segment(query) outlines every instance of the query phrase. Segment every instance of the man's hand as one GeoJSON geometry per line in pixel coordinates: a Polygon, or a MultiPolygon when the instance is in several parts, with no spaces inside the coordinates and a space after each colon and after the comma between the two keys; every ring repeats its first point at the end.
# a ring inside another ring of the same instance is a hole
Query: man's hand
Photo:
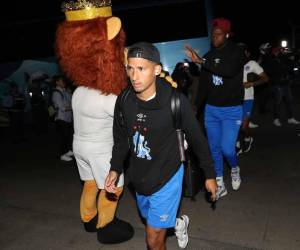
{"type": "Polygon", "coordinates": [[[207,179],[205,182],[205,186],[208,192],[210,192],[212,194],[211,197],[212,201],[216,201],[217,197],[216,196],[217,188],[217,184],[215,179],[207,179]]]}
{"type": "Polygon", "coordinates": [[[116,182],[118,178],[118,173],[115,171],[110,171],[107,177],[106,176],[105,185],[105,190],[110,193],[116,193],[117,189],[116,188],[116,182]]]}
{"type": "Polygon", "coordinates": [[[187,44],[184,45],[186,55],[195,63],[203,64],[201,63],[203,63],[203,59],[199,56],[195,50],[187,44]]]}

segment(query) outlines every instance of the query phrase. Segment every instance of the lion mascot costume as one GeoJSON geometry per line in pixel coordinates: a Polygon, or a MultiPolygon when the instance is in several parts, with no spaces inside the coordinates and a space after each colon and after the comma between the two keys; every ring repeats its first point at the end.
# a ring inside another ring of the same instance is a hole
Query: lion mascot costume
{"type": "Polygon", "coordinates": [[[104,244],[119,243],[133,238],[134,230],[130,224],[117,218],[115,214],[119,198],[123,190],[124,176],[120,176],[118,183],[118,192],[114,194],[107,193],[104,188],[105,179],[110,169],[110,162],[113,144],[113,137],[112,133],[114,108],[117,96],[127,86],[124,62],[125,34],[122,29],[120,19],[112,16],[111,0],[78,0],[63,3],[62,7],[67,19],[59,25],[56,35],[56,53],[60,64],[66,76],[72,80],[77,87],[73,95],[72,104],[74,119],[74,131],[73,150],[81,179],[84,183],[83,189],[80,201],[80,216],[87,232],[97,232],[98,241],[104,244]]]}

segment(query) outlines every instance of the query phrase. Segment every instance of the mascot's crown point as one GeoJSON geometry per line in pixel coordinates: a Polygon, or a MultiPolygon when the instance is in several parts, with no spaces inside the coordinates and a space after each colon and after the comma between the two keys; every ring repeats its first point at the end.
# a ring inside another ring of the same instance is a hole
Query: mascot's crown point
{"type": "Polygon", "coordinates": [[[62,3],[62,7],[61,5],[62,10],[65,14],[67,21],[76,21],[87,20],[96,18],[101,17],[108,17],[112,16],[111,1],[112,0],[81,0],[73,1],[69,0],[62,3]]]}

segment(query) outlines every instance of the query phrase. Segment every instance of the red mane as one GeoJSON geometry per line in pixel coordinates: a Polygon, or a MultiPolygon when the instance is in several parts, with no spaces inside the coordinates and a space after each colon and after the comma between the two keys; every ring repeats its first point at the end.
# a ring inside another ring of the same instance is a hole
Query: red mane
{"type": "Polygon", "coordinates": [[[112,93],[118,95],[122,89],[126,87],[126,74],[124,64],[124,57],[125,35],[123,30],[112,40],[107,40],[106,18],[98,18],[89,21],[67,22],[63,22],[58,28],[56,34],[56,52],[60,65],[67,76],[74,81],[74,84],[100,90],[104,94],[110,94],[112,93]]]}

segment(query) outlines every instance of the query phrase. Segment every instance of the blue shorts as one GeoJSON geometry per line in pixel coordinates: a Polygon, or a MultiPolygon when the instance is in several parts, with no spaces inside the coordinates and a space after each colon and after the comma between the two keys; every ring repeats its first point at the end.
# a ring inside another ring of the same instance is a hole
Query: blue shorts
{"type": "Polygon", "coordinates": [[[141,214],[147,221],[147,225],[148,225],[154,228],[166,228],[175,227],[177,213],[180,201],[181,200],[182,186],[184,168],[182,164],[181,166],[174,176],[163,186],[160,190],[153,194],[148,196],[140,195],[136,192],[137,201],[137,205],[141,214]]]}
{"type": "Polygon", "coordinates": [[[250,118],[252,112],[253,106],[253,104],[254,100],[244,100],[243,105],[243,119],[250,118]]]}

